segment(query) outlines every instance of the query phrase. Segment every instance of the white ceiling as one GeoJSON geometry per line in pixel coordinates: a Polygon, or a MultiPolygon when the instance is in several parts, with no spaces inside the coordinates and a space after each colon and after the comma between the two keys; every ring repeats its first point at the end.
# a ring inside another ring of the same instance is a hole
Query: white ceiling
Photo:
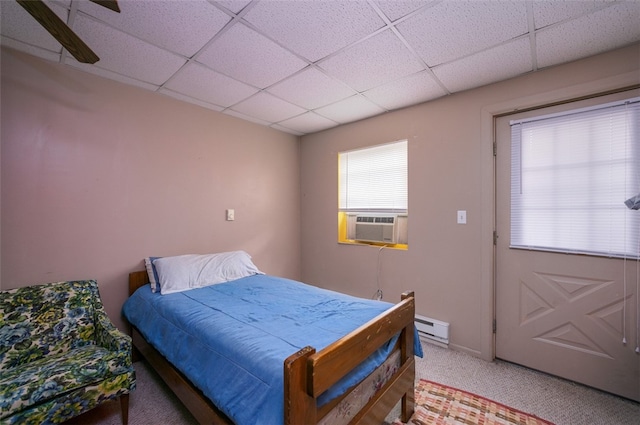
{"type": "Polygon", "coordinates": [[[45,1],[102,59],[93,66],[79,63],[23,9],[12,0],[0,0],[2,44],[56,62],[60,62],[79,69],[297,135],[311,133],[393,110],[628,45],[640,41],[640,0],[471,0],[287,0],[119,0],[120,15],[86,0],[45,1]]]}

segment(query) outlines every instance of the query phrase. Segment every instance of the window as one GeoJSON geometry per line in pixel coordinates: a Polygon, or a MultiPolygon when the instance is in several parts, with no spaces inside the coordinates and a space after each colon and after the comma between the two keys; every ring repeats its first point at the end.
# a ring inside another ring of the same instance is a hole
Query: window
{"type": "Polygon", "coordinates": [[[394,236],[391,245],[407,244],[406,229],[408,208],[407,157],[407,139],[395,142],[346,152],[339,153],[339,241],[343,242],[356,240],[355,231],[357,222],[362,222],[364,228],[364,223],[371,219],[376,223],[388,230],[393,225],[394,236]],[[367,219],[361,216],[359,221],[358,216],[366,213],[367,219]]]}
{"type": "Polygon", "coordinates": [[[640,211],[629,209],[624,202],[637,195],[640,190],[640,97],[624,101],[524,120],[511,122],[512,139],[511,178],[511,247],[612,256],[639,256],[640,211]]]}

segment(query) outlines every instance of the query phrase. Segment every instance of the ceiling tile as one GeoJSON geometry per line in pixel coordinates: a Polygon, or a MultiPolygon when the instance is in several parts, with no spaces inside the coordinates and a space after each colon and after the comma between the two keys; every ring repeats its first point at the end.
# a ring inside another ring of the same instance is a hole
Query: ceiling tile
{"type": "Polygon", "coordinates": [[[261,88],[265,88],[275,83],[305,67],[307,63],[260,34],[241,24],[236,24],[226,31],[210,45],[198,56],[197,60],[207,65],[211,68],[227,75],[232,75],[239,80],[261,88]]]}
{"type": "Polygon", "coordinates": [[[382,86],[377,87],[363,93],[368,98],[379,105],[389,110],[397,109],[441,97],[447,94],[426,70],[382,86]]]}
{"type": "Polygon", "coordinates": [[[537,62],[539,67],[545,67],[604,52],[613,48],[635,42],[640,40],[640,2],[624,2],[614,4],[604,9],[584,17],[542,30],[536,33],[537,62]],[[588,31],[583,30],[588,27],[588,31]]]}
{"type": "Polygon", "coordinates": [[[308,112],[304,114],[278,123],[280,126],[294,130],[304,134],[312,133],[334,127],[335,127],[339,124],[312,112],[308,112]]]}
{"type": "Polygon", "coordinates": [[[50,50],[44,49],[2,36],[1,39],[1,45],[23,52],[27,53],[34,56],[53,62],[59,62],[61,57],[61,52],[53,52],[50,50]]]}
{"type": "Polygon", "coordinates": [[[529,37],[524,37],[517,40],[471,56],[433,68],[434,73],[450,92],[456,92],[484,85],[514,77],[533,70],[529,37]]]}
{"type": "Polygon", "coordinates": [[[263,120],[240,113],[231,109],[226,109],[224,112],[225,114],[248,121],[250,121],[258,124],[267,126],[271,124],[271,123],[263,120]]]}
{"type": "Polygon", "coordinates": [[[101,76],[294,134],[313,132],[383,112],[435,99],[444,95],[509,78],[539,69],[640,42],[640,0],[191,0],[118,0],[123,11],[120,15],[86,0],[43,0],[65,20],[72,19],[74,30],[102,59],[94,65],[78,64],[16,1],[0,0],[0,28],[2,47],[8,47],[101,76]],[[387,28],[386,21],[398,29],[387,28]],[[530,25],[536,29],[530,37],[530,25]]]}
{"type": "Polygon", "coordinates": [[[398,30],[421,57],[430,66],[436,66],[490,47],[524,34],[528,31],[526,3],[522,1],[509,2],[486,0],[479,1],[449,1],[439,3],[432,7],[425,8],[419,13],[398,25],[398,30]]]}
{"type": "Polygon", "coordinates": [[[166,0],[154,1],[118,0],[121,13],[116,13],[106,8],[89,1],[79,2],[79,10],[97,18],[120,30],[157,46],[188,57],[192,56],[204,46],[226,23],[230,21],[230,17],[205,0],[194,0],[184,1],[166,0]]]}
{"type": "Polygon", "coordinates": [[[346,123],[366,118],[383,113],[385,111],[364,97],[359,95],[356,95],[349,98],[324,107],[320,108],[315,111],[319,114],[334,121],[341,123],[346,123]]]}
{"type": "Polygon", "coordinates": [[[531,2],[534,20],[535,29],[539,29],[564,20],[575,18],[587,13],[611,4],[611,0],[566,0],[561,2],[556,0],[538,0],[534,2],[531,2]]]}
{"type": "Polygon", "coordinates": [[[301,136],[305,134],[305,133],[288,128],[282,126],[278,124],[274,124],[270,126],[270,127],[277,130],[291,134],[298,136],[301,136]]]}
{"type": "Polygon", "coordinates": [[[366,2],[343,0],[328,1],[266,1],[257,3],[243,18],[254,25],[268,36],[313,62],[339,50],[354,42],[383,27],[384,23],[374,10],[366,2]]]}
{"type": "Polygon", "coordinates": [[[393,22],[404,16],[417,10],[422,7],[435,2],[435,0],[374,0],[388,19],[393,22]]]}
{"type": "Polygon", "coordinates": [[[258,91],[254,88],[220,74],[196,63],[189,63],[176,74],[165,86],[167,88],[173,91],[210,103],[226,107],[238,102],[248,97],[258,91]]]}
{"type": "Polygon", "coordinates": [[[86,72],[129,85],[146,89],[152,91],[156,91],[159,86],[157,85],[135,79],[122,74],[98,67],[94,65],[78,62],[69,54],[64,61],[68,65],[86,72]]]}
{"type": "Polygon", "coordinates": [[[236,14],[243,10],[252,0],[216,0],[216,4],[222,6],[232,12],[236,14]]]}
{"type": "Polygon", "coordinates": [[[158,85],[162,84],[186,62],[183,58],[142,41],[112,28],[100,22],[79,14],[75,20],[74,30],[92,49],[101,58],[94,66],[109,70],[138,80],[158,85]]]}
{"type": "Polygon", "coordinates": [[[233,106],[232,109],[238,112],[269,122],[274,123],[287,119],[305,112],[305,110],[297,106],[273,96],[265,92],[261,92],[250,98],[233,106]]]}
{"type": "MultiPolygon", "coordinates": [[[[0,1],[0,28],[2,28],[2,35],[17,41],[24,43],[28,46],[37,46],[41,49],[48,50],[55,53],[59,53],[63,50],[61,44],[46,30],[23,8],[17,3],[13,1],[0,1]]],[[[64,22],[67,22],[68,16],[68,10],[53,3],[45,2],[64,22]]]]}
{"type": "Polygon", "coordinates": [[[331,75],[343,80],[352,87],[359,91],[363,91],[382,84],[395,80],[424,69],[423,65],[405,46],[391,30],[387,30],[339,53],[321,62],[320,66],[331,75]]]}
{"type": "Polygon", "coordinates": [[[186,102],[206,108],[212,110],[220,112],[224,110],[224,108],[214,104],[207,102],[179,93],[173,91],[165,88],[159,88],[158,93],[186,102]]]}
{"type": "Polygon", "coordinates": [[[354,95],[355,91],[351,89],[344,84],[328,76],[314,67],[309,67],[303,71],[268,89],[269,92],[290,102],[308,109],[314,109],[354,95]]]}

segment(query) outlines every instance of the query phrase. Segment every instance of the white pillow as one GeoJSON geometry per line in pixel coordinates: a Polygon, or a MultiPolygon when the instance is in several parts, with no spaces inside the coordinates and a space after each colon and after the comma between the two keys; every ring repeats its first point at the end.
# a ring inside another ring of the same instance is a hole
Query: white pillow
{"type": "Polygon", "coordinates": [[[159,279],[160,291],[163,295],[230,281],[257,274],[262,274],[252,262],[250,255],[243,251],[233,251],[224,253],[200,255],[194,254],[159,258],[153,261],[159,279]]]}
{"type": "Polygon", "coordinates": [[[146,257],[144,259],[145,267],[147,271],[148,276],[151,289],[151,291],[155,293],[159,288],[157,272],[152,262],[161,257],[146,257]]]}

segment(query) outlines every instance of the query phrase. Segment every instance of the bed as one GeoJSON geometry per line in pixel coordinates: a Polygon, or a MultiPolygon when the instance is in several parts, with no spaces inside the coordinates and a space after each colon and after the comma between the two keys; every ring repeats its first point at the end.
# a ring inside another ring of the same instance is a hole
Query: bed
{"type": "MultiPolygon", "coordinates": [[[[400,418],[406,422],[413,413],[415,368],[414,353],[422,355],[414,324],[414,294],[407,291],[397,305],[360,299],[254,271],[240,278],[232,273],[213,285],[194,285],[188,290],[151,291],[153,276],[147,269],[129,274],[129,297],[122,311],[130,324],[134,347],[160,375],[200,423],[243,424],[323,424],[362,423],[381,424],[392,409],[400,402],[400,418]]],[[[203,274],[190,272],[191,280],[203,274]]]]}

